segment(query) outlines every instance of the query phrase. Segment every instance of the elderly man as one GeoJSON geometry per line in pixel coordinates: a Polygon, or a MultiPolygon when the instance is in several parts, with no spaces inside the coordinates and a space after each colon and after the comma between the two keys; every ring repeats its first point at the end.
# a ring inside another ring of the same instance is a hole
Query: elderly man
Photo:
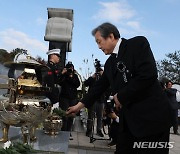
{"type": "Polygon", "coordinates": [[[169,105],[168,99],[158,81],[157,77],[158,77],[156,65],[148,40],[144,37],[140,36],[129,39],[120,38],[120,34],[116,26],[110,23],[104,23],[91,31],[99,48],[107,55],[112,55],[107,60],[104,67],[104,72],[101,77],[82,100],[76,105],[69,108],[68,114],[76,113],[85,106],[88,107],[92,105],[91,102],[93,102],[104,92],[110,87],[111,87],[117,111],[119,109],[119,124],[118,139],[116,147],[116,154],[169,154],[169,149],[168,145],[169,139],[169,130],[171,125],[169,105]],[[156,144],[155,148],[149,148],[153,142],[156,144]]]}

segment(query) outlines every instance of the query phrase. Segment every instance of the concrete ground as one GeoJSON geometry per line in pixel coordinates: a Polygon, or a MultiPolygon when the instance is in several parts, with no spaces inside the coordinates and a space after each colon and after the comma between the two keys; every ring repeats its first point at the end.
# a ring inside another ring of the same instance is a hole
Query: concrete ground
{"type": "MultiPolygon", "coordinates": [[[[99,137],[95,134],[92,136],[95,138],[94,142],[91,142],[90,144],[90,138],[85,135],[86,129],[79,117],[76,117],[72,133],[73,140],[69,140],[68,142],[68,136],[67,139],[67,152],[64,153],[67,154],[113,154],[115,150],[115,146],[111,147],[108,147],[108,143],[110,142],[108,135],[106,135],[103,137],[99,137]]],[[[173,142],[173,148],[170,149],[170,154],[180,154],[180,136],[178,135],[171,134],[170,137],[170,142],[173,142]]],[[[51,144],[47,144],[46,147],[49,146],[52,148],[55,144],[54,141],[50,141],[51,144]]],[[[64,139],[63,136],[58,135],[59,138],[64,139]]],[[[55,152],[47,152],[47,153],[51,154],[55,152]]],[[[0,147],[4,146],[3,145],[1,142],[0,147]]],[[[60,144],[58,141],[58,146],[59,148],[60,144]]],[[[180,125],[179,127],[179,133],[180,131],[180,125]]],[[[45,140],[44,140],[44,142],[49,142],[45,140]]],[[[172,130],[171,128],[171,132],[172,134],[172,130]]],[[[65,132],[68,133],[69,135],[69,132],[65,132]]],[[[15,136],[13,134],[11,135],[15,136]]],[[[13,138],[11,139],[15,138],[14,136],[13,138]]],[[[57,151],[56,153],[58,153],[57,151]]]]}
{"type": "MultiPolygon", "coordinates": [[[[74,140],[69,140],[69,143],[68,154],[113,154],[115,150],[115,146],[111,147],[108,147],[108,143],[110,142],[109,137],[108,135],[104,135],[104,137],[100,137],[96,135],[96,133],[95,132],[93,136],[94,140],[95,141],[90,143],[90,138],[85,135],[86,129],[83,125],[83,124],[79,118],[80,117],[76,117],[72,133],[73,139],[74,140]]],[[[96,130],[93,131],[96,132],[96,130]]]]}
{"type": "MultiPolygon", "coordinates": [[[[69,143],[68,154],[113,154],[115,150],[115,146],[113,147],[108,147],[108,143],[110,142],[107,135],[103,138],[98,137],[95,133],[94,138],[98,138],[92,143],[90,143],[90,138],[85,135],[86,128],[83,125],[79,118],[80,117],[77,117],[74,124],[74,128],[72,132],[73,140],[69,140],[69,143]]],[[[173,147],[174,148],[170,149],[170,154],[180,154],[180,135],[177,135],[171,134],[170,137],[170,142],[175,142],[173,143],[173,147]]],[[[180,131],[180,125],[179,127],[179,133],[180,131]]],[[[172,129],[171,128],[171,132],[172,134],[172,129]]]]}

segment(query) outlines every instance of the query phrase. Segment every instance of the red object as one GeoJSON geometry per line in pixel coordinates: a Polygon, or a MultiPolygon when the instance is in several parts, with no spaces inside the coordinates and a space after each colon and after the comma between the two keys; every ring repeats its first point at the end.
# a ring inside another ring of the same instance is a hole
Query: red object
{"type": "Polygon", "coordinates": [[[48,75],[52,75],[52,74],[51,70],[49,73],[48,71],[48,75]]]}

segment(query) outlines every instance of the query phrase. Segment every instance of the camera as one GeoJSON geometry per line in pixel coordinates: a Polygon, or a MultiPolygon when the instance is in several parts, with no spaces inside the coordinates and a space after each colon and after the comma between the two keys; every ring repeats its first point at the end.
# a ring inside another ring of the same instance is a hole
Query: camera
{"type": "Polygon", "coordinates": [[[103,65],[100,64],[100,60],[96,59],[95,60],[94,66],[96,70],[96,72],[98,72],[102,71],[101,66],[103,65]]]}
{"type": "Polygon", "coordinates": [[[72,69],[71,68],[67,68],[67,73],[70,73],[68,74],[73,73],[72,69]]]}
{"type": "Polygon", "coordinates": [[[69,61],[66,65],[65,67],[67,70],[68,75],[69,74],[73,73],[72,66],[74,69],[74,64],[73,66],[72,62],[69,61]]]}
{"type": "Polygon", "coordinates": [[[99,80],[100,76],[101,76],[100,71],[102,71],[102,70],[101,66],[103,65],[101,65],[99,60],[97,59],[96,58],[94,64],[95,70],[96,74],[95,72],[96,76],[96,80],[99,80]]]}
{"type": "Polygon", "coordinates": [[[107,115],[114,112],[115,104],[113,97],[114,96],[109,96],[109,97],[106,102],[105,107],[105,111],[107,115]]]}
{"type": "Polygon", "coordinates": [[[102,121],[104,125],[104,126],[109,125],[111,125],[111,118],[108,116],[109,114],[114,112],[115,104],[113,97],[114,96],[109,96],[109,97],[106,102],[105,105],[104,109],[105,113],[102,121]]]}

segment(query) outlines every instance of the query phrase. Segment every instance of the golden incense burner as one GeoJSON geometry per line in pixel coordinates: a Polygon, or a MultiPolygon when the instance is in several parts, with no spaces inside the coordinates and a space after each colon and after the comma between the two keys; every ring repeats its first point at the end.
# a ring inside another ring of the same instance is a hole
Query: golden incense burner
{"type": "Polygon", "coordinates": [[[49,87],[43,86],[42,81],[42,76],[47,68],[33,59],[29,55],[25,55],[26,58],[19,61],[12,62],[10,63],[6,63],[5,66],[9,68],[9,76],[7,84],[0,84],[0,89],[7,89],[7,93],[0,95],[0,121],[3,133],[3,135],[0,141],[4,142],[8,141],[8,131],[10,126],[20,127],[22,132],[23,140],[24,143],[29,143],[27,142],[36,140],[35,131],[39,124],[43,122],[47,118],[51,112],[50,100],[44,95],[51,90],[49,87]]]}

